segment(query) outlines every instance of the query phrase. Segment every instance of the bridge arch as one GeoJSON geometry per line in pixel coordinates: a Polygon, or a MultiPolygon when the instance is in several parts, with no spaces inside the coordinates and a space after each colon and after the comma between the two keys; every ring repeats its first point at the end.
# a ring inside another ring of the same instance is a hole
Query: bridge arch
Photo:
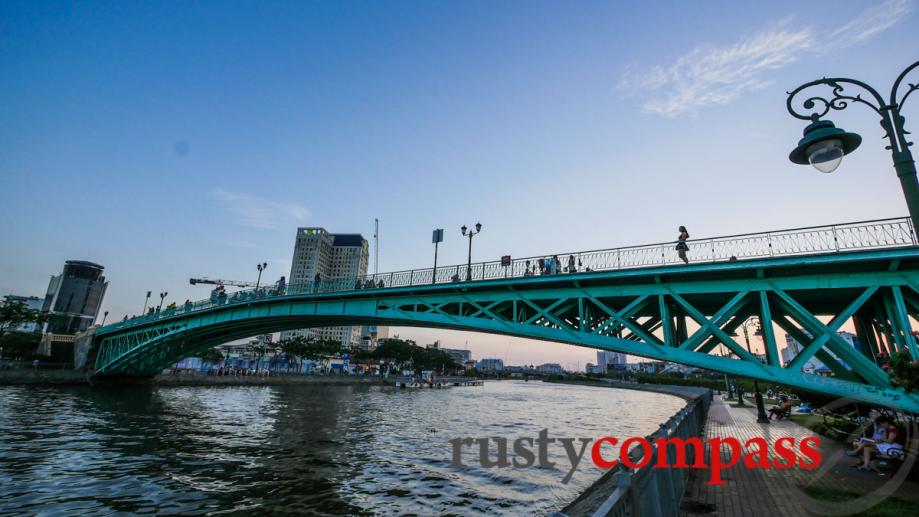
{"type": "Polygon", "coordinates": [[[131,324],[102,327],[94,338],[95,375],[150,375],[206,347],[262,333],[301,328],[367,324],[424,327],[493,333],[616,351],[632,355],[680,363],[912,411],[919,411],[919,398],[894,387],[875,359],[879,353],[906,350],[916,354],[916,341],[910,334],[911,320],[919,316],[919,249],[908,248],[818,256],[799,257],[523,278],[487,280],[475,282],[276,296],[220,305],[131,324]],[[736,341],[734,331],[750,317],[763,321],[764,360],[736,341]],[[805,346],[790,362],[782,363],[774,330],[779,328],[800,340],[805,346]],[[853,319],[862,342],[855,349],[836,334],[842,324],[853,319]],[[835,373],[831,378],[800,371],[809,359],[818,358],[835,373]]]}

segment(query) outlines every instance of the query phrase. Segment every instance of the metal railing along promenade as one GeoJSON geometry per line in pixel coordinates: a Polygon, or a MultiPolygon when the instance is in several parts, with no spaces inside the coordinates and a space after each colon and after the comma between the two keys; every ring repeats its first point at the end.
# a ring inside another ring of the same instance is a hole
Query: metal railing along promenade
{"type": "MultiPolygon", "coordinates": [[[[246,303],[266,297],[456,283],[474,281],[545,276],[538,264],[549,258],[558,257],[560,263],[555,274],[569,275],[605,271],[682,264],[673,241],[653,244],[587,251],[559,253],[515,259],[507,263],[492,261],[418,269],[287,285],[281,288],[270,286],[223,295],[150,314],[136,317],[104,327],[106,331],[229,304],[246,303]],[[574,268],[568,268],[569,256],[574,258],[574,268]]],[[[692,264],[844,252],[871,249],[892,248],[917,245],[916,234],[908,217],[877,220],[700,239],[689,239],[687,256],[692,264]]]]}
{"type": "MultiPolygon", "coordinates": [[[[684,468],[655,468],[662,456],[666,465],[676,465],[677,447],[682,447],[687,465],[693,465],[698,460],[694,447],[669,443],[658,445],[656,441],[661,440],[701,438],[712,396],[711,390],[705,389],[703,393],[691,399],[686,406],[660,426],[656,432],[643,438],[650,444],[650,459],[646,466],[636,469],[627,468],[620,463],[593,485],[580,497],[560,512],[549,514],[554,517],[565,517],[569,515],[590,515],[594,517],[621,517],[641,515],[679,515],[680,504],[687,485],[690,469],[684,468]],[[599,501],[591,493],[599,493],[605,495],[599,501]]],[[[628,452],[634,464],[640,464],[642,447],[635,447],[628,452]]],[[[667,394],[667,389],[659,391],[667,394]]]]}

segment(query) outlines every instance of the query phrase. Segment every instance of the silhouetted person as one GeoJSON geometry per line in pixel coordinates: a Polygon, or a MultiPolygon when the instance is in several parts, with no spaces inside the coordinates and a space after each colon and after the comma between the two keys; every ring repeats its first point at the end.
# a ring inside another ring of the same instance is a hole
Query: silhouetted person
{"type": "Polygon", "coordinates": [[[680,226],[678,240],[675,248],[678,252],[679,258],[684,261],[684,263],[688,264],[688,259],[686,254],[689,249],[687,242],[690,236],[685,226],[680,226]]]}

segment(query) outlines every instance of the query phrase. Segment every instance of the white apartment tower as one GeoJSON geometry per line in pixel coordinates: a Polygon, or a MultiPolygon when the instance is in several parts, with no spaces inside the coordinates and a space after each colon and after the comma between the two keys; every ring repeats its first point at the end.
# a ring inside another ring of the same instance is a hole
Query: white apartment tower
{"type": "MultiPolygon", "coordinates": [[[[291,286],[311,284],[318,272],[322,281],[346,280],[345,284],[354,283],[358,277],[367,274],[369,255],[369,243],[359,234],[332,234],[321,228],[298,228],[296,237],[289,281],[291,286]]],[[[359,346],[361,339],[361,326],[343,326],[335,327],[305,329],[281,332],[281,339],[287,339],[298,335],[322,339],[336,340],[342,342],[342,347],[359,346]]]]}

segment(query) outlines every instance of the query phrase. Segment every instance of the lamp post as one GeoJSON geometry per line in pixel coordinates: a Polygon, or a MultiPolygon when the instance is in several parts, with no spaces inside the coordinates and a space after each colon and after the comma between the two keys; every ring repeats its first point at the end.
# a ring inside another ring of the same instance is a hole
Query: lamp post
{"type": "Polygon", "coordinates": [[[908,147],[913,143],[907,140],[907,132],[904,127],[905,120],[900,113],[903,104],[910,94],[919,90],[919,83],[906,83],[908,87],[901,95],[899,90],[906,76],[919,66],[919,60],[906,68],[895,80],[887,101],[875,89],[861,81],[845,78],[824,78],[807,83],[788,93],[787,104],[788,113],[799,119],[811,121],[798,145],[789,155],[791,162],[799,164],[811,164],[823,173],[832,173],[839,165],[844,155],[851,153],[861,144],[861,138],[858,134],[845,132],[828,120],[820,120],[831,110],[843,110],[851,103],[864,104],[880,117],[880,124],[885,131],[896,172],[899,178],[909,211],[914,233],[919,229],[919,186],[915,164],[908,147]],[[832,87],[830,98],[806,95],[799,111],[795,109],[793,101],[800,92],[819,85],[832,87]],[[867,93],[867,98],[860,93],[853,95],[846,91],[848,86],[853,86],[867,93]]]}
{"type": "Polygon", "coordinates": [[[255,289],[258,290],[262,273],[267,267],[267,262],[263,262],[265,263],[257,264],[258,276],[256,284],[255,289]]]}
{"type": "Polygon", "coordinates": [[[167,295],[168,297],[168,292],[162,292],[159,294],[160,300],[160,302],[157,308],[157,312],[160,312],[164,300],[167,295]]]}
{"type": "Polygon", "coordinates": [[[100,326],[104,326],[106,319],[109,313],[109,311],[105,311],[104,314],[103,319],[100,326]]]}
{"type": "MultiPolygon", "coordinates": [[[[731,397],[732,393],[731,386],[729,382],[727,373],[725,371],[724,376],[724,378],[726,389],[727,394],[729,398],[731,397]]],[[[724,345],[720,345],[719,350],[720,348],[720,356],[725,357],[724,345]]]]}
{"type": "Polygon", "coordinates": [[[152,294],[152,292],[148,290],[146,294],[146,296],[143,310],[142,311],[141,316],[143,316],[146,312],[147,306],[150,298],[152,294]]]}
{"type": "MultiPolygon", "coordinates": [[[[762,423],[770,423],[764,407],[763,398],[758,385],[758,380],[754,379],[755,400],[757,409],[757,422],[762,423]]],[[[762,331],[759,322],[752,318],[746,320],[741,324],[747,349],[750,354],[753,354],[750,344],[748,328],[752,325],[756,325],[755,335],[762,335],[762,331]]]]}
{"type": "Polygon", "coordinates": [[[467,266],[467,273],[466,280],[471,282],[471,252],[472,240],[474,236],[481,232],[482,224],[477,222],[475,226],[475,231],[468,229],[464,224],[461,228],[462,236],[468,236],[469,240],[469,248],[467,266]]]}

